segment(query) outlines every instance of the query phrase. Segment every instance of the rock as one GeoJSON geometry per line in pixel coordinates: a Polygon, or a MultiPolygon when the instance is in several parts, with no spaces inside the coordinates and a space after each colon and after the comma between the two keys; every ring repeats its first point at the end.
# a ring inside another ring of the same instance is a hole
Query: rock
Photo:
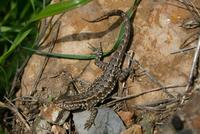
{"type": "Polygon", "coordinates": [[[132,120],[134,114],[132,112],[128,111],[127,112],[123,111],[119,111],[118,114],[125,124],[127,126],[128,126],[132,125],[133,121],[132,120]]]}
{"type": "Polygon", "coordinates": [[[132,126],[126,130],[121,133],[122,134],[142,134],[142,127],[139,125],[134,125],[132,126]]]}
{"type": "Polygon", "coordinates": [[[33,133],[36,134],[49,134],[51,129],[51,127],[50,123],[49,123],[45,120],[44,120],[39,117],[37,117],[34,122],[33,133]]]}
{"type": "Polygon", "coordinates": [[[95,134],[93,133],[100,134],[120,134],[124,129],[125,131],[125,127],[123,123],[119,117],[113,110],[106,108],[101,108],[103,109],[98,109],[98,113],[95,119],[95,125],[91,125],[93,126],[88,130],[84,129],[84,125],[87,120],[89,119],[90,113],[89,111],[85,111],[77,113],[73,113],[73,119],[75,124],[76,130],[77,128],[78,133],[85,134],[95,134]]]}
{"type": "Polygon", "coordinates": [[[64,128],[57,125],[53,125],[51,131],[53,134],[67,134],[66,130],[64,128]]]}
{"type": "Polygon", "coordinates": [[[61,110],[63,109],[59,108],[52,104],[53,105],[49,105],[48,107],[41,109],[40,116],[49,122],[54,124],[63,125],[67,119],[69,117],[70,113],[69,111],[61,110]]]}

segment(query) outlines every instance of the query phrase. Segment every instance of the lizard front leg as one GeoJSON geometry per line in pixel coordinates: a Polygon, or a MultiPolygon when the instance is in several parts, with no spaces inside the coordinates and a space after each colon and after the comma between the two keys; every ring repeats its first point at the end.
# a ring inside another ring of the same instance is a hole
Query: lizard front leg
{"type": "Polygon", "coordinates": [[[96,57],[95,58],[95,65],[102,69],[103,70],[105,70],[108,63],[102,61],[103,57],[103,54],[102,45],[100,42],[100,48],[93,47],[90,43],[90,49],[94,52],[96,57]]]}
{"type": "Polygon", "coordinates": [[[91,113],[89,118],[86,122],[84,126],[85,126],[85,129],[88,129],[94,124],[96,123],[94,122],[97,114],[98,112],[98,110],[94,107],[90,108],[89,110],[91,113]]]}

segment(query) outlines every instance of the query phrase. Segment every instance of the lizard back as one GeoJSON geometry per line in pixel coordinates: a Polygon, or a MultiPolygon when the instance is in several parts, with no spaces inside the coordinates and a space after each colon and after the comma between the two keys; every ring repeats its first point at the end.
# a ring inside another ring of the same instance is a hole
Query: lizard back
{"type": "Polygon", "coordinates": [[[67,110],[87,109],[94,106],[101,101],[103,101],[113,90],[119,78],[117,78],[117,74],[121,71],[120,68],[123,62],[130,38],[131,27],[131,23],[127,15],[123,11],[119,10],[111,10],[113,11],[109,12],[102,16],[94,20],[88,22],[98,22],[108,18],[112,16],[119,16],[123,19],[125,31],[123,37],[122,41],[121,41],[119,46],[117,49],[113,54],[109,63],[107,63],[101,76],[96,79],[95,80],[88,88],[85,92],[76,95],[70,96],[65,96],[64,99],[57,100],[55,103],[58,106],[67,110]]]}

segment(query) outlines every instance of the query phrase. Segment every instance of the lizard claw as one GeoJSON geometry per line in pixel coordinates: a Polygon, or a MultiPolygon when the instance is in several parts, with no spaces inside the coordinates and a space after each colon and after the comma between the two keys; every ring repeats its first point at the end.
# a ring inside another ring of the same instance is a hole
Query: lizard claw
{"type": "Polygon", "coordinates": [[[93,124],[90,120],[87,120],[84,126],[84,130],[85,129],[89,130],[93,124]]]}
{"type": "Polygon", "coordinates": [[[94,47],[92,44],[88,43],[89,45],[89,50],[90,48],[93,52],[97,52],[98,50],[98,48],[94,47]]]}
{"type": "Polygon", "coordinates": [[[102,43],[100,41],[100,48],[97,48],[92,45],[93,44],[88,43],[89,45],[89,49],[90,49],[95,52],[103,52],[102,47],[102,43]]]}

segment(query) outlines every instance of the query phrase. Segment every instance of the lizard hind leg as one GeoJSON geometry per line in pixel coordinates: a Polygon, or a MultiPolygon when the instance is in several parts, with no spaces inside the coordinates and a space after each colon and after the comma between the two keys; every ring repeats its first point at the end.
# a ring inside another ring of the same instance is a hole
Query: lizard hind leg
{"type": "Polygon", "coordinates": [[[98,112],[98,110],[94,107],[93,107],[89,109],[91,112],[89,119],[86,121],[85,126],[84,124],[85,129],[89,129],[94,123],[95,126],[95,119],[98,112]]]}
{"type": "Polygon", "coordinates": [[[103,57],[102,43],[100,41],[100,47],[98,48],[95,47],[90,44],[89,43],[90,47],[89,48],[94,52],[96,57],[95,60],[95,65],[102,69],[102,70],[106,70],[105,69],[108,63],[102,61],[103,57]]]}

